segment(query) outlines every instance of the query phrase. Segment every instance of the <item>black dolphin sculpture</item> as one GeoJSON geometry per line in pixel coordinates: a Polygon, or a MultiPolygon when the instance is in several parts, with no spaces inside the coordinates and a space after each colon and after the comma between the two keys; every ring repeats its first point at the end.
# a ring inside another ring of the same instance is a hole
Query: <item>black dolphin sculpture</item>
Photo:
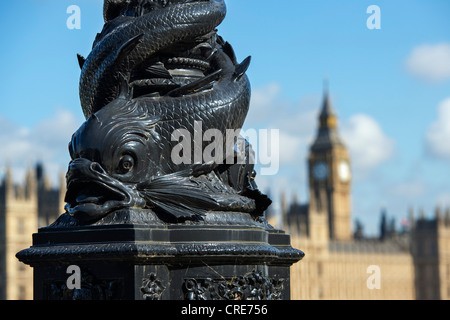
{"type": "MultiPolygon", "coordinates": [[[[173,131],[183,130],[193,137],[196,133],[195,123],[201,123],[204,130],[214,129],[225,135],[228,129],[240,130],[244,123],[250,103],[250,83],[245,73],[250,63],[250,57],[239,64],[232,46],[216,34],[215,28],[225,16],[224,0],[179,0],[175,1],[153,0],[105,0],[104,14],[106,23],[102,33],[98,34],[88,59],[78,56],[81,68],[80,89],[82,108],[87,120],[73,136],[68,148],[72,159],[67,174],[66,211],[83,222],[95,221],[120,208],[141,208],[153,210],[163,218],[178,221],[199,219],[209,211],[233,211],[250,213],[256,218],[262,216],[271,201],[256,188],[252,146],[240,137],[234,142],[232,158],[239,161],[228,161],[229,153],[220,161],[204,163],[175,163],[171,156],[176,143],[172,138],[173,131]]],[[[202,142],[200,150],[190,150],[193,154],[204,150],[208,143],[202,142]]]]}

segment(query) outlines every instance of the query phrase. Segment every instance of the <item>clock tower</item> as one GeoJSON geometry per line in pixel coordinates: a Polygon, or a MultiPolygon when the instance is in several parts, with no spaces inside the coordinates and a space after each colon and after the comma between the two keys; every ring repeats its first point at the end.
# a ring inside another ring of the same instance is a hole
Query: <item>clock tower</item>
{"type": "Polygon", "coordinates": [[[337,117],[331,105],[328,90],[325,91],[323,105],[319,117],[319,126],[317,136],[311,147],[308,160],[309,180],[309,190],[310,202],[309,209],[310,215],[318,215],[322,214],[327,217],[329,238],[333,240],[347,241],[352,239],[351,220],[351,177],[350,160],[348,152],[338,133],[337,122],[337,117]]]}

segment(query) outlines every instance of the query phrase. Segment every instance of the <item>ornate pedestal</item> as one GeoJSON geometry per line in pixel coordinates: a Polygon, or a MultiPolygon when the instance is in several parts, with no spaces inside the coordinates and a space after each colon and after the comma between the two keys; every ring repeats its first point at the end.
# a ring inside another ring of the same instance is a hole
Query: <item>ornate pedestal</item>
{"type": "Polygon", "coordinates": [[[209,213],[203,222],[176,224],[163,223],[151,210],[128,209],[116,212],[102,219],[99,223],[87,226],[78,225],[75,219],[64,213],[57,222],[33,235],[33,246],[18,253],[18,259],[34,268],[34,296],[36,300],[71,299],[104,300],[238,300],[244,299],[290,300],[290,266],[301,259],[304,253],[290,247],[290,237],[280,230],[276,230],[264,222],[255,222],[248,214],[234,213],[209,213]]]}
{"type": "Polygon", "coordinates": [[[35,299],[57,299],[198,300],[289,299],[289,266],[303,258],[303,253],[290,247],[290,236],[267,225],[263,216],[272,201],[258,190],[255,179],[255,153],[247,140],[239,135],[249,109],[251,88],[246,72],[250,64],[250,57],[238,62],[233,47],[217,33],[217,28],[226,16],[225,0],[179,1],[105,0],[103,14],[105,22],[103,29],[95,38],[92,51],[87,58],[77,55],[80,66],[80,102],[86,120],[73,135],[68,147],[71,158],[66,176],[67,184],[65,213],[53,225],[41,229],[33,237],[33,246],[16,254],[18,259],[34,268],[34,285],[35,299]]]}

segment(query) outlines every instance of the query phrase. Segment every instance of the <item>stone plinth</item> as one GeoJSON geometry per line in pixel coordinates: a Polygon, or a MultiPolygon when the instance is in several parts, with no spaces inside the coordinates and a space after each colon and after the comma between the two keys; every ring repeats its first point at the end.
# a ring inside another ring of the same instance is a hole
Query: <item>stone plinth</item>
{"type": "Polygon", "coordinates": [[[17,254],[17,259],[34,267],[34,300],[84,299],[93,300],[232,300],[238,299],[290,300],[290,266],[305,256],[302,252],[291,247],[289,235],[272,227],[265,222],[256,222],[247,214],[218,212],[207,214],[205,221],[176,224],[162,222],[151,210],[126,210],[113,213],[95,224],[87,226],[81,225],[69,215],[63,214],[53,225],[39,230],[33,237],[33,245],[17,254]],[[69,278],[77,275],[68,269],[70,265],[79,268],[79,287],[74,288],[69,278]]]}

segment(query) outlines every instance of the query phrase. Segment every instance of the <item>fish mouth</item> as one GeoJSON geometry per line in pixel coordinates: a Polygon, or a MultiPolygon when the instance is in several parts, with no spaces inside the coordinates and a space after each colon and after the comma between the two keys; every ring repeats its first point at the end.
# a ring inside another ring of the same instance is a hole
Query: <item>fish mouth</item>
{"type": "Polygon", "coordinates": [[[109,0],[105,1],[104,8],[104,16],[105,22],[111,21],[119,16],[126,16],[137,17],[142,16],[152,11],[180,4],[193,3],[216,1],[217,0],[109,0]]]}
{"type": "Polygon", "coordinates": [[[83,222],[90,222],[101,219],[110,213],[117,210],[132,207],[138,207],[143,208],[145,205],[145,201],[136,190],[122,182],[112,177],[103,169],[99,163],[82,158],[78,158],[70,162],[68,171],[66,176],[67,182],[67,191],[65,197],[65,210],[71,215],[83,222]]]}

